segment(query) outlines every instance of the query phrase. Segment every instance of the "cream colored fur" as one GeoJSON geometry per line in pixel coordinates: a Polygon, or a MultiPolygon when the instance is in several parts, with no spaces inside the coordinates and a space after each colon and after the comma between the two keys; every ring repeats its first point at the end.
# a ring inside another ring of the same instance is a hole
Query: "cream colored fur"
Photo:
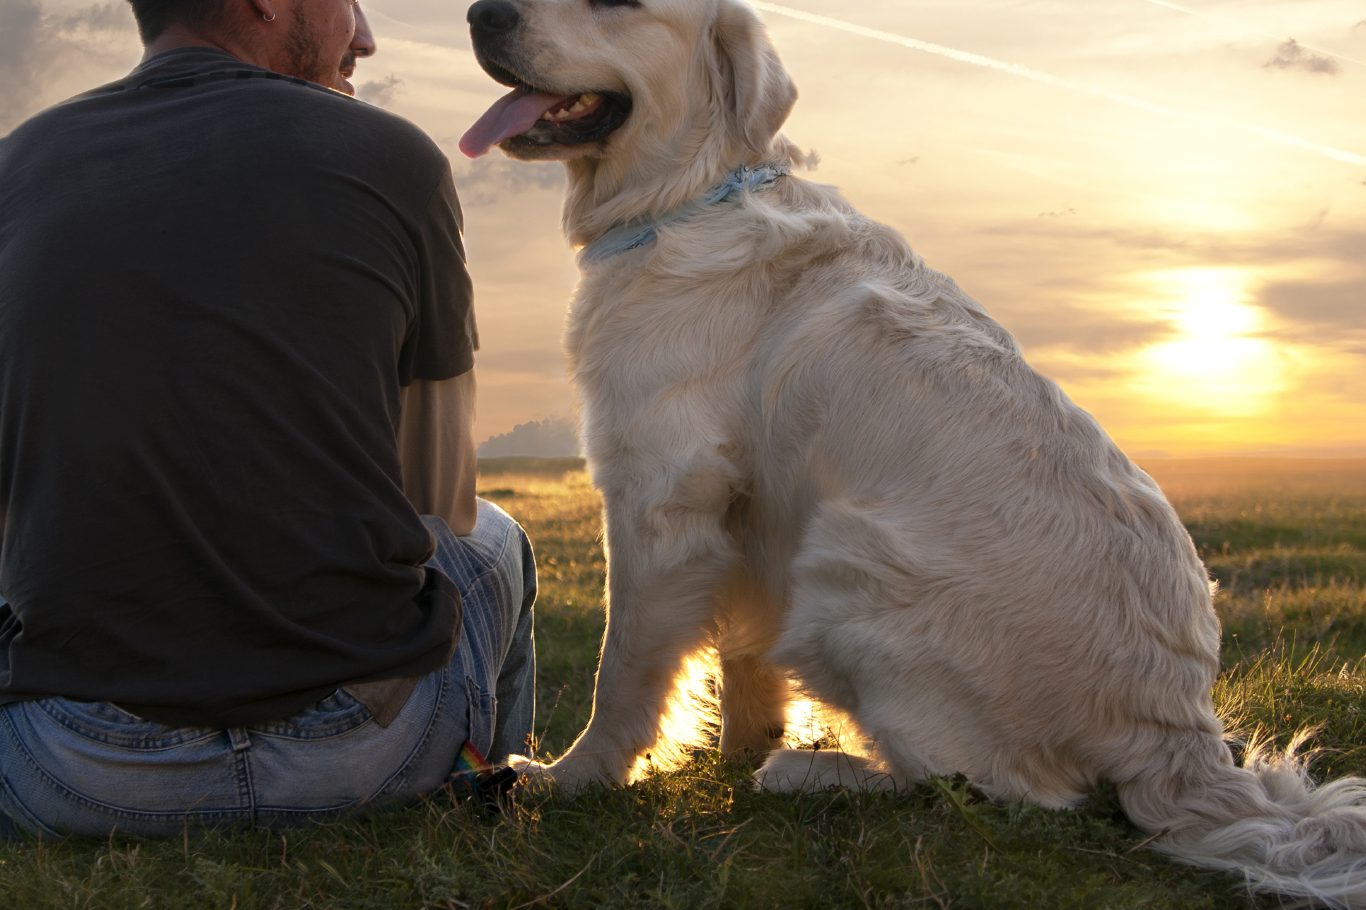
{"type": "MultiPolygon", "coordinates": [[[[1181,860],[1244,872],[1253,886],[1343,907],[1366,907],[1366,812],[1361,780],[1313,789],[1292,759],[1261,757],[1235,768],[1210,698],[1220,638],[1206,573],[1184,528],[1159,490],[1057,386],[1028,367],[1012,337],[950,279],[926,266],[897,233],[860,215],[833,189],[792,177],[664,228],[655,244],[585,267],[569,319],[568,347],[593,479],[605,497],[609,582],[608,620],[590,724],[555,764],[525,766],[567,788],[622,781],[657,736],[662,709],[683,659],[711,642],[720,652],[723,751],[767,753],[779,745],[789,678],[853,717],[872,744],[869,756],[775,749],[757,776],[770,789],[907,785],[933,774],[963,773],[993,797],[1072,807],[1102,780],[1115,783],[1130,817],[1181,860]]],[[[590,7],[579,0],[513,0],[523,17],[516,71],[543,86],[629,91],[636,109],[626,126],[602,144],[536,154],[568,159],[567,235],[584,244],[622,220],[662,213],[701,194],[737,165],[794,161],[794,147],[777,133],[796,95],[754,14],[737,0],[643,0],[643,7],[590,7]]]]}

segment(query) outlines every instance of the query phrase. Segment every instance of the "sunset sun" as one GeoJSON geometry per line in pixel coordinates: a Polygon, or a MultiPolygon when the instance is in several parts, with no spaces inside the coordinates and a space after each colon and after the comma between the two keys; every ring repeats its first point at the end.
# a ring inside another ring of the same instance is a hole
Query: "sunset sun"
{"type": "Polygon", "coordinates": [[[1266,410],[1285,385],[1284,364],[1277,347],[1265,337],[1265,317],[1260,309],[1247,303],[1249,278],[1242,269],[1196,268],[1154,274],[1151,278],[1158,313],[1169,325],[1172,334],[1139,352],[1142,392],[1161,403],[1178,408],[1228,416],[1251,416],[1266,410]]]}

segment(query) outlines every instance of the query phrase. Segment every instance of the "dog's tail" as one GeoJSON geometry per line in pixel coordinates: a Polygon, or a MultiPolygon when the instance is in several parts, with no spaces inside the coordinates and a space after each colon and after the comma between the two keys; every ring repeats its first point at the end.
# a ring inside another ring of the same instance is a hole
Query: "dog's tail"
{"type": "Polygon", "coordinates": [[[1225,744],[1214,734],[1173,735],[1168,748],[1144,758],[1145,770],[1119,785],[1120,800],[1130,818],[1143,829],[1161,834],[1153,846],[1185,863],[1244,874],[1251,890],[1279,894],[1337,908],[1366,909],[1366,779],[1346,778],[1315,787],[1297,756],[1303,734],[1282,754],[1254,744],[1245,753],[1242,767],[1236,766],[1225,744]]]}

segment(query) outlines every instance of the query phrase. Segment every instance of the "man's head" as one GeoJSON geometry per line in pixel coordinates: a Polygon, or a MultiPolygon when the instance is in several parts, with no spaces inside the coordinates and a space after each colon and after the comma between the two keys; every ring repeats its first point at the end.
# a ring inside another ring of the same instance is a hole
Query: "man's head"
{"type": "Polygon", "coordinates": [[[339,73],[345,55],[364,56],[373,50],[373,39],[353,0],[129,0],[148,55],[183,46],[205,46],[222,48],[243,61],[341,90],[339,73]],[[363,33],[357,45],[358,20],[363,33]]]}
{"type": "Polygon", "coordinates": [[[358,7],[353,0],[253,0],[278,12],[277,24],[282,20],[285,36],[284,47],[274,46],[268,68],[330,87],[338,87],[340,66],[345,56],[351,52],[357,27],[358,7]]]}
{"type": "Polygon", "coordinates": [[[225,0],[129,0],[142,42],[147,45],[163,34],[173,22],[187,28],[203,30],[212,29],[220,24],[226,11],[225,0]]]}

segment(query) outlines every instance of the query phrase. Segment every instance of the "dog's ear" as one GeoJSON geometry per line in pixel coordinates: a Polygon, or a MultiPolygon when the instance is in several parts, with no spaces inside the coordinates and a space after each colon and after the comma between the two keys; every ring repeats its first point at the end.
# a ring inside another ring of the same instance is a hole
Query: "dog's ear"
{"type": "Polygon", "coordinates": [[[761,22],[754,11],[740,0],[721,0],[712,28],[712,44],[731,134],[755,152],[766,152],[796,102],[796,87],[783,66],[761,22]]]}

